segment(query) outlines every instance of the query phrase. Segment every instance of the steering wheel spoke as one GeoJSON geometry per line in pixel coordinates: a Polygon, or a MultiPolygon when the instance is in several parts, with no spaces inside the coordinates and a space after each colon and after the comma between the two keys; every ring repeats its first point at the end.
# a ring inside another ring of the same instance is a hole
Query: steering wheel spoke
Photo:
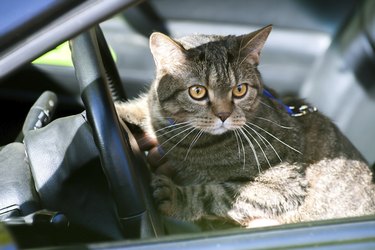
{"type": "Polygon", "coordinates": [[[148,185],[145,180],[147,177],[142,170],[146,169],[145,162],[141,160],[137,160],[130,144],[130,138],[134,140],[130,130],[126,128],[123,131],[120,124],[114,107],[113,100],[108,83],[109,80],[113,80],[121,85],[120,79],[109,51],[108,46],[101,31],[99,25],[71,40],[70,44],[72,52],[72,56],[77,78],[80,86],[81,96],[86,109],[89,124],[91,125],[95,142],[100,154],[101,163],[117,207],[117,213],[124,232],[124,237],[129,238],[150,237],[160,235],[163,231],[154,208],[148,185]],[[107,62],[103,65],[103,57],[107,62]],[[109,59],[112,63],[107,63],[109,59]]]}

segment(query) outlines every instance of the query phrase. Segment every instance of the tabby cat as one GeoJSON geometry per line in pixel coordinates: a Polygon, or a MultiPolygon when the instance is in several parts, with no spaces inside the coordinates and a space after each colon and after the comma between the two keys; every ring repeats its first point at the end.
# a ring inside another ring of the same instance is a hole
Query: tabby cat
{"type": "Polygon", "coordinates": [[[287,223],[371,214],[375,213],[375,188],[371,170],[360,154],[330,120],[318,112],[295,112],[281,102],[273,91],[264,86],[257,68],[261,51],[272,27],[268,26],[249,34],[238,36],[194,35],[175,40],[161,33],[153,33],[150,38],[150,48],[156,64],[156,77],[148,93],[126,103],[117,103],[116,107],[119,117],[126,122],[139,126],[151,136],[155,136],[174,170],[173,177],[155,175],[152,181],[153,195],[162,214],[182,220],[193,221],[211,220],[226,221],[248,228],[254,220],[264,219],[282,223],[287,223]]]}

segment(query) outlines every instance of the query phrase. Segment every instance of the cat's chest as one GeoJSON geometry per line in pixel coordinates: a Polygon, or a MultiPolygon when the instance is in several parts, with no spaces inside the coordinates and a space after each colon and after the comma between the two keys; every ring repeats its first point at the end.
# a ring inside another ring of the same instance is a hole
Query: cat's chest
{"type": "Polygon", "coordinates": [[[184,185],[212,182],[224,182],[230,180],[249,180],[253,179],[266,169],[273,165],[280,163],[280,158],[286,156],[284,153],[289,151],[282,150],[283,144],[274,141],[270,138],[266,141],[260,141],[252,142],[249,137],[240,137],[231,131],[221,136],[202,135],[198,141],[188,137],[181,139],[178,135],[172,135],[168,134],[168,137],[162,138],[158,138],[176,174],[174,179],[177,184],[184,185]]]}
{"type": "Polygon", "coordinates": [[[174,168],[175,172],[174,181],[180,185],[187,185],[211,182],[222,182],[230,180],[235,180],[252,179],[259,171],[253,167],[252,160],[248,159],[248,162],[244,161],[243,157],[230,147],[228,143],[223,144],[213,144],[202,147],[190,148],[176,148],[176,150],[169,155],[170,165],[174,168]]]}
{"type": "Polygon", "coordinates": [[[215,182],[222,182],[240,180],[251,180],[255,174],[248,168],[240,168],[235,165],[205,165],[193,163],[185,162],[184,163],[178,162],[175,168],[175,174],[173,179],[176,183],[180,185],[188,185],[204,183],[215,182]]]}

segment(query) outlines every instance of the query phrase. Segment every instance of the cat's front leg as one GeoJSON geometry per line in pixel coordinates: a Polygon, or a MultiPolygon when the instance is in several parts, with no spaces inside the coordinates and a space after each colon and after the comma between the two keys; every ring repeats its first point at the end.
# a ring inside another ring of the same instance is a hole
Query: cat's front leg
{"type": "Polygon", "coordinates": [[[184,186],[177,186],[170,178],[163,176],[155,176],[152,181],[152,186],[154,190],[153,194],[160,211],[166,215],[178,219],[190,221],[196,221],[202,219],[223,219],[233,221],[245,227],[254,227],[253,223],[260,220],[277,224],[280,222],[286,222],[289,215],[295,216],[298,211],[298,208],[304,201],[307,191],[308,184],[305,179],[296,166],[286,164],[283,166],[275,167],[264,173],[258,177],[253,181],[243,182],[232,182],[212,183],[184,186]]]}
{"type": "Polygon", "coordinates": [[[234,222],[242,226],[250,228],[276,225],[280,224],[275,220],[269,219],[265,219],[260,216],[254,217],[243,218],[239,221],[232,218],[231,213],[239,213],[236,211],[236,190],[243,186],[236,183],[222,183],[203,185],[181,186],[176,185],[170,178],[162,175],[154,175],[151,185],[153,189],[153,196],[160,212],[165,215],[181,220],[188,221],[197,221],[203,219],[216,219],[234,222]]]}
{"type": "Polygon", "coordinates": [[[148,125],[149,113],[148,105],[147,100],[147,95],[141,95],[141,96],[135,99],[125,102],[119,102],[115,103],[115,106],[118,117],[123,121],[137,126],[141,128],[144,131],[146,131],[148,125]]]}
{"type": "Polygon", "coordinates": [[[153,189],[153,196],[160,212],[161,212],[165,215],[175,217],[182,217],[178,215],[181,213],[181,205],[186,202],[182,200],[182,191],[181,187],[177,186],[173,182],[169,177],[162,175],[153,175],[151,185],[153,189]]]}
{"type": "Polygon", "coordinates": [[[228,184],[216,184],[181,186],[176,185],[170,178],[162,175],[154,175],[151,184],[153,191],[153,195],[159,210],[165,215],[178,219],[188,221],[196,221],[202,219],[219,219],[228,218],[227,214],[230,210],[234,202],[236,190],[236,185],[228,184]]]}

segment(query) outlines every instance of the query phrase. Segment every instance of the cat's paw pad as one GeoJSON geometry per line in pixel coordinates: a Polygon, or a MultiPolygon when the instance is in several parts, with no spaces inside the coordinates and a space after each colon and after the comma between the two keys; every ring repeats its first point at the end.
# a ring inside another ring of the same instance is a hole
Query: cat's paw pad
{"type": "Polygon", "coordinates": [[[158,207],[160,211],[166,215],[172,215],[174,214],[176,209],[177,195],[178,188],[177,187],[173,182],[172,180],[165,176],[154,176],[151,183],[151,187],[153,188],[153,196],[158,207]]]}

